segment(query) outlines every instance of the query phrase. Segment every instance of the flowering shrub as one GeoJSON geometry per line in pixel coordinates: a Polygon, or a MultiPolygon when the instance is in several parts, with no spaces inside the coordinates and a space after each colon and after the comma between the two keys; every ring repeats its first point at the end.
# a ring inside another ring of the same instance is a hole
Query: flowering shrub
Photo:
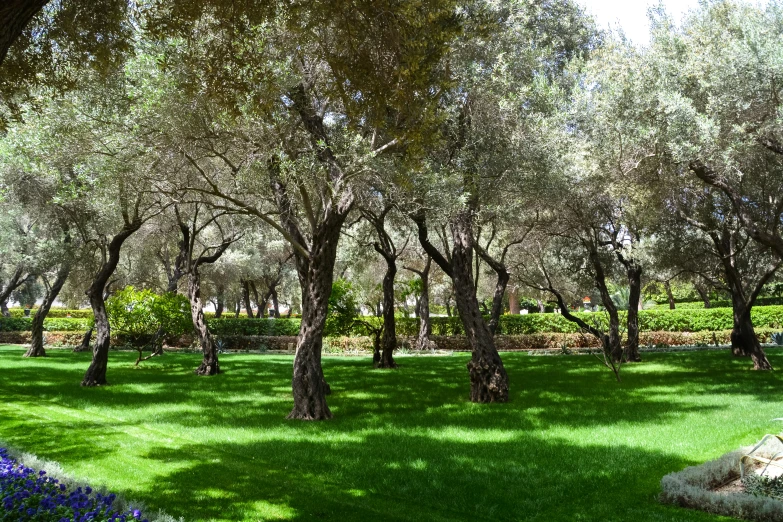
{"type": "Polygon", "coordinates": [[[121,513],[112,507],[116,498],[114,494],[105,495],[95,492],[90,487],[70,489],[64,484],[55,479],[46,476],[46,472],[42,470],[38,472],[21,464],[10,458],[6,449],[0,448],[0,509],[0,521],[5,522],[33,521],[38,522],[129,522],[142,520],[140,510],[131,510],[121,513]]]}

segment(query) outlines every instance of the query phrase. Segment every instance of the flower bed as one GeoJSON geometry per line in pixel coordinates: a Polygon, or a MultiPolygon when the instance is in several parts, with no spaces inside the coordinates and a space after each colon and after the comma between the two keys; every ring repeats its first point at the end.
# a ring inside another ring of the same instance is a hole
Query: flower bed
{"type": "Polygon", "coordinates": [[[89,487],[70,488],[59,480],[47,476],[46,471],[29,468],[11,458],[5,448],[0,448],[0,521],[5,522],[15,521],[66,522],[128,522],[136,520],[147,521],[141,518],[141,513],[138,509],[121,511],[114,507],[116,495],[96,492],[89,487]]]}

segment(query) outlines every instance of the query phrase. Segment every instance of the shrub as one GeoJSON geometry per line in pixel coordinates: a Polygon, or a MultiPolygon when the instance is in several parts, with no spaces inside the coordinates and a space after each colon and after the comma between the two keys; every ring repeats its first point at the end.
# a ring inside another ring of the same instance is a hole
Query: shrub
{"type": "Polygon", "coordinates": [[[747,473],[742,479],[742,483],[747,493],[757,496],[769,497],[783,501],[783,476],[779,477],[769,477],[758,475],[755,473],[747,473]]]}
{"type": "Polygon", "coordinates": [[[185,297],[174,293],[156,294],[149,290],[136,290],[131,285],[114,294],[106,303],[107,312],[110,324],[115,333],[127,338],[135,343],[146,340],[155,335],[161,329],[166,337],[177,337],[192,330],[192,323],[189,308],[189,300],[185,297]]]}

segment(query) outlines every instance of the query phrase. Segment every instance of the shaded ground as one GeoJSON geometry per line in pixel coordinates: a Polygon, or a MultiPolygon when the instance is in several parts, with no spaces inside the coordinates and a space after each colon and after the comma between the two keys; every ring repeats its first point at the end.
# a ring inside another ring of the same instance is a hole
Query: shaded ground
{"type": "MultiPolygon", "coordinates": [[[[521,354],[503,354],[512,386],[509,404],[475,405],[468,402],[467,355],[432,358],[399,358],[399,371],[373,371],[369,358],[324,358],[325,372],[334,392],[328,401],[336,418],[322,423],[289,422],[291,356],[226,355],[221,358],[222,375],[206,379],[192,374],[201,357],[194,354],[168,354],[133,369],[134,353],[111,352],[107,388],[78,387],[91,355],[54,351],[43,360],[23,359],[20,347],[0,348],[0,441],[60,462],[67,471],[188,520],[518,520],[717,521],[726,519],[657,504],[660,476],[718,456],[781,428],[769,420],[783,415],[780,374],[748,371],[749,362],[716,352],[648,354],[644,364],[625,367],[621,385],[591,357],[531,357],[521,354]]],[[[769,349],[772,366],[783,366],[783,352],[769,349]]]]}

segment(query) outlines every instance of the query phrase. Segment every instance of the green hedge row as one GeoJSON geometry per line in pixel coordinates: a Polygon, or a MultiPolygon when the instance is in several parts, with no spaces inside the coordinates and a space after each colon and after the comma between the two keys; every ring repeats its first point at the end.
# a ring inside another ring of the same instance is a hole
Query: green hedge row
{"type": "MultiPolygon", "coordinates": [[[[44,331],[56,331],[60,332],[71,331],[85,331],[92,322],[92,317],[88,318],[48,318],[44,320],[44,331]]],[[[0,331],[30,331],[32,327],[32,317],[0,317],[0,331]]]]}
{"type": "MultiPolygon", "coordinates": [[[[92,318],[93,314],[91,308],[81,309],[70,309],[52,308],[47,315],[48,318],[74,318],[92,318]]],[[[25,318],[25,309],[21,308],[10,308],[9,311],[12,318],[25,318]]],[[[32,309],[30,312],[30,316],[34,315],[36,309],[32,309]]]]}
{"type": "Polygon", "coordinates": [[[259,318],[252,319],[246,318],[221,318],[221,319],[208,319],[208,329],[215,335],[248,335],[271,336],[295,336],[299,333],[301,319],[297,319],[279,318],[281,319],[259,318]]]}
{"type": "MultiPolygon", "coordinates": [[[[640,330],[646,331],[692,332],[729,330],[733,327],[732,308],[712,308],[708,309],[645,310],[639,312],[640,330]]],[[[296,336],[299,330],[300,319],[292,318],[270,319],[225,318],[217,320],[208,320],[209,330],[216,335],[296,336]]],[[[542,333],[577,333],[578,327],[559,314],[529,314],[525,315],[505,315],[500,318],[499,333],[506,335],[518,335],[542,333]]],[[[758,328],[783,329],[783,306],[754,307],[752,314],[753,323],[758,328]]],[[[44,325],[46,331],[82,331],[88,329],[91,318],[58,318],[46,318],[44,325]]],[[[432,334],[441,336],[464,335],[461,321],[456,317],[432,317],[432,334]]],[[[32,318],[0,318],[0,331],[30,331],[32,323],[32,318]]],[[[399,335],[414,336],[418,331],[418,318],[397,318],[397,331],[399,335]]],[[[582,313],[573,314],[603,329],[607,328],[607,317],[605,313],[582,313]]],[[[365,335],[364,329],[359,326],[353,329],[352,335],[365,335]]],[[[363,321],[380,325],[380,318],[368,317],[363,321]]],[[[625,321],[625,313],[621,312],[621,321],[625,321]]]]}

